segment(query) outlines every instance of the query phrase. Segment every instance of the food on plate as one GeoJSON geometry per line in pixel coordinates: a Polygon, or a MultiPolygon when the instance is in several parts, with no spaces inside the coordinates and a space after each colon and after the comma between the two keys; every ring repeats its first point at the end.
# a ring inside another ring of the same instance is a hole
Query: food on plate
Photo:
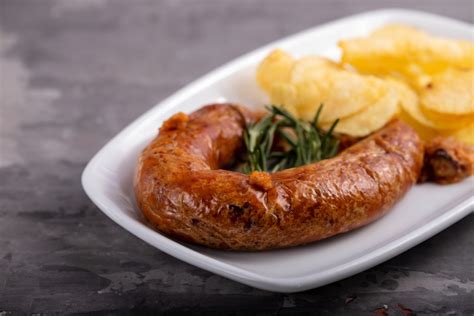
{"type": "Polygon", "coordinates": [[[439,135],[439,131],[435,129],[426,126],[420,123],[416,120],[409,114],[404,110],[402,108],[398,116],[399,118],[410,125],[418,134],[424,141],[428,141],[439,135]]]}
{"type": "Polygon", "coordinates": [[[420,178],[420,182],[429,181],[436,182],[442,184],[446,184],[458,182],[463,179],[472,174],[474,169],[474,149],[453,138],[437,137],[425,144],[425,153],[423,169],[420,178]]]}
{"type": "Polygon", "coordinates": [[[338,43],[342,50],[342,56],[341,63],[361,73],[380,76],[388,80],[393,80],[400,96],[406,95],[405,102],[402,97],[400,104],[402,109],[400,116],[417,130],[423,138],[429,139],[441,135],[450,135],[468,144],[474,135],[469,135],[463,131],[469,132],[468,126],[474,122],[474,43],[467,41],[436,37],[413,27],[402,25],[388,25],[376,30],[366,37],[343,40],[338,43]]]}
{"type": "Polygon", "coordinates": [[[342,40],[338,43],[342,51],[342,63],[349,64],[360,72],[372,74],[401,76],[415,85],[424,85],[427,81],[427,76],[451,67],[458,68],[472,68],[474,64],[474,44],[468,41],[443,38],[434,36],[416,28],[404,25],[387,25],[375,31],[366,37],[342,40]]]}
{"type": "Polygon", "coordinates": [[[421,90],[420,95],[420,102],[422,107],[430,111],[443,115],[471,115],[474,120],[474,69],[449,69],[433,76],[430,83],[421,90]]]}
{"type": "Polygon", "coordinates": [[[292,56],[282,50],[275,50],[262,61],[259,66],[257,72],[257,81],[260,86],[266,91],[270,91],[273,84],[278,83],[286,83],[290,81],[290,72],[294,62],[294,60],[292,56]]]}
{"type": "MultiPolygon", "coordinates": [[[[339,153],[336,157],[272,173],[264,171],[254,171],[248,174],[222,169],[229,166],[244,148],[244,134],[250,125],[262,119],[262,114],[249,111],[243,107],[219,104],[207,106],[189,115],[181,113],[175,115],[164,123],[158,135],[141,154],[135,176],[135,189],[138,205],[147,219],[161,231],[178,239],[216,248],[239,250],[259,250],[300,245],[332,236],[365,225],[386,213],[418,179],[423,161],[423,145],[416,133],[405,123],[399,120],[392,121],[378,131],[339,153]]],[[[289,120],[283,114],[278,119],[289,120]]]]}
{"type": "Polygon", "coordinates": [[[305,82],[310,81],[325,81],[327,75],[331,76],[332,74],[339,75],[343,76],[347,72],[344,72],[343,68],[335,62],[329,59],[317,56],[307,56],[299,59],[294,62],[290,71],[290,81],[293,83],[305,82]],[[326,74],[325,72],[329,72],[326,74]]]}
{"type": "Polygon", "coordinates": [[[469,145],[474,146],[474,121],[473,121],[466,126],[451,133],[450,136],[451,136],[469,145]]]}
{"type": "MultiPolygon", "coordinates": [[[[396,116],[399,111],[399,99],[394,89],[388,89],[388,92],[374,104],[371,105],[359,112],[347,117],[340,119],[335,129],[336,132],[358,137],[362,137],[368,135],[373,132],[378,130],[382,127],[394,117],[396,116]]],[[[321,127],[328,129],[329,125],[324,123],[321,127]]]]}
{"type": "MultiPolygon", "coordinates": [[[[436,113],[429,113],[427,109],[423,109],[419,101],[419,97],[413,89],[403,82],[394,79],[390,79],[390,82],[397,91],[400,98],[400,104],[403,110],[412,118],[417,122],[425,127],[440,131],[450,130],[459,128],[469,123],[470,117],[466,116],[460,116],[454,117],[447,115],[436,115],[436,113]]],[[[437,136],[437,133],[433,134],[437,136]]]]}
{"type": "MultiPolygon", "coordinates": [[[[321,105],[314,117],[309,123],[298,119],[288,112],[275,106],[267,107],[269,113],[256,122],[246,124],[243,135],[244,145],[244,155],[245,163],[238,168],[247,173],[254,171],[269,171],[274,172],[284,169],[298,167],[302,165],[313,163],[325,159],[331,158],[337,154],[339,148],[340,140],[333,135],[334,129],[338,122],[336,119],[326,132],[317,126],[323,106],[321,105]]],[[[348,137],[339,137],[347,143],[348,137]]]]}
{"type": "Polygon", "coordinates": [[[307,56],[296,58],[281,50],[276,50],[263,60],[257,71],[257,78],[266,78],[265,82],[257,80],[264,91],[268,94],[270,102],[284,108],[297,117],[307,120],[311,119],[321,103],[325,104],[319,123],[323,128],[327,128],[336,118],[340,119],[335,131],[355,137],[364,137],[377,130],[397,115],[406,121],[427,141],[441,135],[450,135],[468,144],[474,136],[468,135],[471,130],[467,127],[474,122],[474,44],[468,41],[440,38],[410,26],[400,25],[386,25],[374,31],[366,37],[342,40],[339,44],[342,50],[342,58],[340,63],[319,56],[307,56]]]}
{"type": "Polygon", "coordinates": [[[341,41],[342,59],[340,63],[318,56],[295,57],[282,50],[274,50],[257,66],[256,81],[274,105],[256,113],[235,104],[216,104],[206,106],[190,114],[178,113],[163,123],[158,135],[142,152],[135,175],[134,186],[138,205],[147,219],[160,231],[181,240],[215,248],[235,250],[259,250],[288,247],[309,243],[351,230],[369,223],[386,213],[415,183],[428,181],[444,184],[458,182],[473,174],[474,168],[474,127],[473,78],[474,46],[471,42],[438,38],[410,26],[390,25],[374,31],[368,37],[341,41]]]}
{"type": "Polygon", "coordinates": [[[282,66],[275,62],[275,55],[283,54],[282,50],[276,50],[268,55],[261,63],[257,70],[257,81],[263,90],[269,94],[271,103],[279,105],[298,117],[307,120],[311,120],[317,111],[320,104],[324,103],[324,108],[320,116],[320,123],[324,126],[328,126],[336,119],[342,120],[336,130],[356,137],[365,136],[381,127],[393,118],[398,111],[398,102],[392,88],[383,80],[373,76],[362,75],[346,70],[330,60],[321,57],[313,56],[304,57],[298,60],[288,57],[284,59],[282,66]],[[272,78],[273,73],[279,73],[274,81],[268,80],[263,82],[260,78],[272,78]],[[285,81],[281,80],[280,70],[285,69],[285,81]],[[359,128],[359,122],[364,122],[365,126],[359,128]],[[384,113],[383,117],[374,115],[376,113],[384,113]],[[293,63],[286,63],[291,59],[293,63]]]}

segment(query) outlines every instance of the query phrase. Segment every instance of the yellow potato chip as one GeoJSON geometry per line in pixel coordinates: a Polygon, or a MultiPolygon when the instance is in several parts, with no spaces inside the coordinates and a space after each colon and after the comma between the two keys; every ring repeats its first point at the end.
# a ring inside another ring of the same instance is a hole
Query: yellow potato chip
{"type": "Polygon", "coordinates": [[[298,113],[301,118],[309,120],[313,118],[320,105],[325,105],[320,117],[320,123],[330,123],[339,118],[344,118],[360,111],[379,100],[386,92],[387,88],[382,79],[372,76],[363,76],[344,69],[329,59],[313,56],[305,57],[296,61],[288,54],[280,50],[276,50],[263,60],[257,71],[257,79],[260,85],[269,95],[272,103],[285,107],[292,113],[298,113]],[[290,74],[287,73],[291,67],[290,74]]]}
{"type": "MultiPolygon", "coordinates": [[[[374,104],[355,114],[340,120],[336,126],[335,131],[357,137],[363,137],[381,128],[395,116],[398,114],[398,106],[399,100],[397,96],[396,91],[392,89],[388,89],[386,94],[374,104]]],[[[328,129],[331,124],[324,124],[323,128],[328,129]]]]}
{"type": "Polygon", "coordinates": [[[301,117],[308,120],[313,118],[320,104],[325,104],[320,116],[320,122],[325,123],[331,123],[338,118],[344,118],[360,111],[374,103],[386,93],[387,87],[382,80],[371,76],[364,76],[346,71],[326,71],[324,80],[302,82],[294,84],[297,96],[295,106],[301,117]]]}
{"type": "Polygon", "coordinates": [[[433,76],[430,84],[420,91],[420,101],[422,106],[428,110],[450,115],[470,114],[474,113],[474,69],[464,70],[451,68],[443,72],[433,76]]]}
{"type": "Polygon", "coordinates": [[[433,120],[428,117],[424,113],[421,109],[418,103],[415,104],[411,103],[402,103],[403,109],[415,120],[419,123],[429,128],[437,130],[449,130],[458,128],[465,125],[470,122],[466,119],[454,120],[433,120]]]}
{"type": "Polygon", "coordinates": [[[387,79],[387,83],[397,90],[400,100],[400,104],[403,110],[409,114],[416,122],[428,128],[438,130],[449,130],[458,128],[469,123],[469,119],[466,117],[458,117],[455,119],[447,117],[443,118],[439,117],[435,118],[426,115],[426,112],[422,110],[419,104],[419,100],[417,95],[409,86],[402,82],[391,79],[387,79]]]}
{"type": "Polygon", "coordinates": [[[451,134],[449,135],[469,145],[474,146],[474,122],[471,122],[471,123],[464,127],[464,128],[457,130],[451,134]]]}
{"type": "MultiPolygon", "coordinates": [[[[319,122],[324,127],[329,127],[335,119],[341,119],[336,131],[355,136],[364,136],[380,128],[396,115],[402,118],[415,128],[425,140],[438,135],[448,135],[474,122],[474,105],[473,101],[474,77],[474,67],[474,44],[466,41],[445,39],[432,36],[413,27],[401,25],[389,25],[376,30],[365,38],[347,40],[340,43],[343,53],[342,60],[345,64],[341,65],[323,57],[309,56],[296,60],[288,54],[280,50],[273,51],[258,67],[257,78],[259,85],[268,93],[273,104],[283,107],[301,119],[312,120],[320,105],[325,104],[319,122]],[[400,105],[403,110],[397,114],[400,105]]],[[[460,134],[464,139],[466,132],[460,134]]]]}
{"type": "Polygon", "coordinates": [[[382,74],[392,74],[396,72],[404,76],[413,76],[408,69],[410,64],[417,64],[425,74],[432,74],[451,66],[465,68],[471,68],[474,64],[474,43],[467,41],[441,38],[433,36],[410,27],[392,25],[376,30],[371,36],[340,41],[339,45],[342,50],[342,63],[348,63],[363,73],[382,74]]]}
{"type": "Polygon", "coordinates": [[[458,126],[455,127],[455,129],[461,128],[462,127],[473,121],[474,121],[474,113],[472,114],[461,115],[449,114],[445,114],[439,113],[435,111],[432,111],[421,106],[420,105],[420,109],[424,116],[430,120],[431,120],[438,123],[439,122],[442,126],[446,124],[457,122],[458,126]]]}
{"type": "Polygon", "coordinates": [[[294,61],[293,57],[287,53],[278,49],[271,52],[259,65],[257,69],[256,76],[257,82],[264,91],[270,92],[273,84],[280,83],[287,83],[290,81],[290,77],[291,71],[294,61]]]}
{"type": "Polygon", "coordinates": [[[400,105],[405,111],[410,112],[410,109],[416,108],[419,101],[416,92],[403,82],[389,77],[383,78],[389,86],[397,93],[399,100],[400,105]]]}
{"type": "Polygon", "coordinates": [[[342,70],[340,66],[336,63],[326,58],[315,56],[308,56],[302,58],[295,62],[292,68],[291,73],[291,82],[296,83],[310,81],[319,81],[324,80],[325,74],[326,76],[326,71],[337,70],[342,70]]]}
{"type": "Polygon", "coordinates": [[[398,117],[404,121],[412,127],[418,134],[423,140],[427,141],[435,137],[436,136],[440,133],[436,130],[421,124],[413,118],[402,108],[403,109],[399,112],[398,117]]]}
{"type": "Polygon", "coordinates": [[[282,83],[272,84],[272,88],[270,92],[270,96],[271,104],[281,107],[285,109],[298,118],[299,114],[295,108],[297,93],[296,88],[292,85],[282,83]]]}

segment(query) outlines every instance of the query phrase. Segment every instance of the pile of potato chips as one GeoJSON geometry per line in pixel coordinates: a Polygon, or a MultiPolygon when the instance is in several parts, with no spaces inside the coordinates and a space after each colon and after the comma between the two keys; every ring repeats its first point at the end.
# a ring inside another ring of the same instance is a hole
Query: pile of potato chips
{"type": "Polygon", "coordinates": [[[325,104],[319,120],[323,128],[330,126],[335,119],[340,119],[335,131],[358,137],[366,136],[380,128],[395,116],[400,117],[412,125],[424,139],[428,139],[437,135],[453,136],[469,144],[474,145],[474,44],[466,41],[438,38],[411,27],[400,25],[388,25],[375,31],[367,37],[345,40],[339,43],[342,50],[342,61],[338,63],[321,57],[311,56],[296,59],[282,50],[276,50],[269,54],[260,64],[257,70],[257,81],[260,86],[270,97],[272,103],[283,107],[299,117],[308,120],[312,119],[320,105],[325,104]]]}

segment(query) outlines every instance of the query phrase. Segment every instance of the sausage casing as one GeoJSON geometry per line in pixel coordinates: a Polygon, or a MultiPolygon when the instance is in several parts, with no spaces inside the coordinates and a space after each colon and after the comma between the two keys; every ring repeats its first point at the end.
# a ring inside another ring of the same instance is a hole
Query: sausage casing
{"type": "Polygon", "coordinates": [[[222,169],[236,156],[243,146],[242,135],[246,121],[256,120],[259,116],[241,107],[219,104],[204,107],[188,116],[181,113],[174,116],[164,123],[158,135],[145,149],[140,157],[135,177],[135,191],[138,205],[147,219],[163,233],[182,240],[216,248],[238,250],[259,250],[294,246],[326,238],[364,225],[382,216],[394,205],[417,180],[423,161],[423,145],[416,133],[406,124],[398,120],[392,121],[379,131],[345,150],[334,158],[303,166],[274,173],[253,173],[249,175],[222,169]]]}

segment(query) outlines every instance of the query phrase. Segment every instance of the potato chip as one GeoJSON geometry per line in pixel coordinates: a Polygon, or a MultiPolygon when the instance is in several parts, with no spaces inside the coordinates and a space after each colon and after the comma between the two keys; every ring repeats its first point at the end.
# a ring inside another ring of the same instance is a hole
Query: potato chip
{"type": "Polygon", "coordinates": [[[363,76],[345,71],[327,72],[324,81],[300,83],[296,85],[300,101],[297,107],[301,114],[305,113],[307,118],[312,117],[321,103],[325,105],[320,117],[320,122],[331,122],[338,118],[343,118],[356,113],[373,104],[385,93],[387,88],[380,79],[373,77],[363,76]]]}
{"type": "Polygon", "coordinates": [[[416,92],[412,89],[405,83],[399,80],[388,77],[385,78],[387,84],[393,89],[394,89],[398,96],[400,106],[406,111],[410,113],[410,109],[417,107],[419,101],[416,92]]]}
{"type": "Polygon", "coordinates": [[[342,68],[336,63],[328,59],[322,57],[314,56],[308,56],[302,58],[295,62],[292,68],[291,73],[291,82],[296,83],[308,81],[323,81],[327,71],[336,70],[342,70],[342,68]]]}
{"type": "Polygon", "coordinates": [[[471,122],[471,123],[464,127],[464,128],[457,130],[451,134],[449,135],[469,145],[474,146],[474,122],[471,122]]]}
{"type": "Polygon", "coordinates": [[[350,72],[327,72],[324,81],[315,81],[301,82],[294,85],[296,89],[296,101],[294,105],[302,118],[309,120],[313,118],[320,105],[325,104],[320,116],[320,123],[331,123],[338,118],[344,118],[360,111],[379,100],[386,92],[387,88],[383,81],[374,77],[364,77],[350,72]]]}
{"type": "Polygon", "coordinates": [[[277,83],[278,84],[273,84],[270,92],[270,96],[271,104],[284,108],[288,111],[293,115],[297,117],[299,116],[299,114],[295,107],[296,102],[297,94],[296,88],[291,84],[277,83]]]}
{"type": "Polygon", "coordinates": [[[420,108],[419,101],[417,94],[409,86],[402,82],[391,79],[387,79],[388,84],[395,88],[400,99],[400,104],[403,110],[409,114],[414,120],[426,127],[431,129],[442,130],[451,129],[455,129],[468,123],[470,121],[465,117],[457,117],[457,119],[444,118],[440,118],[434,119],[426,115],[425,111],[420,108]]]}
{"type": "Polygon", "coordinates": [[[473,121],[474,121],[474,113],[472,114],[461,115],[449,114],[444,114],[434,111],[432,111],[421,106],[420,105],[420,109],[424,116],[431,120],[435,122],[440,122],[441,125],[446,122],[457,122],[459,125],[455,128],[457,129],[473,121]]]}
{"type": "Polygon", "coordinates": [[[321,104],[325,104],[320,117],[320,123],[331,123],[338,118],[342,118],[352,115],[377,102],[388,90],[383,80],[373,76],[364,76],[344,69],[329,59],[313,56],[302,58],[296,61],[288,54],[280,50],[276,50],[263,60],[257,71],[257,78],[261,86],[269,95],[272,103],[282,106],[304,119],[311,120],[321,104]],[[291,66],[290,75],[287,74],[291,66]]]}
{"type": "Polygon", "coordinates": [[[400,81],[392,79],[387,79],[388,83],[396,90],[399,97],[399,101],[400,105],[403,110],[407,114],[413,119],[420,124],[426,127],[434,129],[437,128],[436,122],[432,121],[425,116],[421,110],[419,106],[419,102],[417,94],[407,85],[400,81]]]}
{"type": "Polygon", "coordinates": [[[411,126],[418,134],[423,140],[427,141],[439,135],[438,131],[434,129],[421,124],[412,117],[402,108],[398,115],[399,118],[411,126]]]}
{"type": "Polygon", "coordinates": [[[291,71],[294,61],[293,57],[287,53],[278,49],[271,52],[259,65],[257,69],[256,76],[257,82],[264,91],[270,92],[273,84],[280,83],[287,83],[290,81],[290,77],[291,71]]]}
{"type": "Polygon", "coordinates": [[[413,127],[422,139],[428,140],[438,135],[437,130],[433,128],[435,124],[424,117],[419,108],[418,103],[418,96],[415,91],[408,86],[408,85],[401,81],[390,78],[385,78],[387,82],[397,93],[401,110],[398,115],[398,117],[413,127]]]}
{"type": "Polygon", "coordinates": [[[453,115],[468,114],[474,113],[474,73],[473,69],[465,70],[451,68],[443,72],[433,76],[430,84],[420,91],[420,101],[422,106],[428,110],[440,113],[453,115]]]}
{"type": "Polygon", "coordinates": [[[301,119],[312,120],[320,105],[325,104],[319,120],[322,127],[327,128],[337,119],[341,119],[335,131],[355,136],[365,136],[380,128],[396,115],[407,122],[426,140],[438,135],[452,135],[468,143],[472,143],[474,115],[474,44],[467,41],[446,39],[433,36],[413,27],[393,24],[379,28],[366,37],[346,40],[339,43],[342,50],[342,65],[323,57],[309,56],[296,60],[288,54],[280,50],[273,51],[258,67],[257,78],[259,85],[268,93],[273,104],[283,107],[301,119]]]}
{"type": "Polygon", "coordinates": [[[448,39],[432,36],[410,27],[391,25],[378,30],[368,37],[345,40],[338,42],[343,52],[342,57],[342,63],[348,63],[360,71],[367,73],[378,74],[391,74],[397,72],[405,76],[411,75],[407,68],[408,65],[415,64],[419,66],[425,74],[432,74],[451,66],[465,68],[471,68],[474,64],[474,44],[468,41],[448,39]]]}
{"type": "MultiPolygon", "coordinates": [[[[335,131],[357,137],[363,137],[381,128],[395,116],[398,114],[398,105],[399,101],[395,89],[388,89],[386,94],[381,98],[376,103],[357,113],[348,117],[341,119],[336,126],[335,131]]],[[[331,124],[324,124],[323,128],[328,129],[331,124]]]]}

